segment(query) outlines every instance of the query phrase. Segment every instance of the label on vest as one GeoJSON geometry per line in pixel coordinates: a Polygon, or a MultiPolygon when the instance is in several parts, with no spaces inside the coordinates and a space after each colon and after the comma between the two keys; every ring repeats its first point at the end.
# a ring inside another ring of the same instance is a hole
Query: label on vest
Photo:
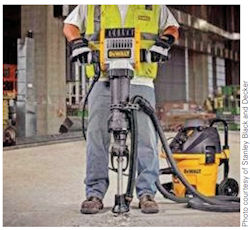
{"type": "Polygon", "coordinates": [[[146,21],[150,21],[150,17],[145,15],[139,15],[138,18],[138,20],[146,21]]]}

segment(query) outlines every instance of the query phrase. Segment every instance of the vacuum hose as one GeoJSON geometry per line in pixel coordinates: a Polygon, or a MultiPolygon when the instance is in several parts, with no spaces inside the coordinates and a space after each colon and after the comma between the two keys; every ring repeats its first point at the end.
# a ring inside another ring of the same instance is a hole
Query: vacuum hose
{"type": "Polygon", "coordinates": [[[174,195],[168,192],[163,192],[166,190],[159,184],[159,180],[156,185],[162,190],[163,194],[165,193],[166,197],[172,200],[179,202],[188,202],[188,206],[196,209],[208,211],[227,212],[240,212],[240,199],[236,197],[224,196],[207,197],[203,195],[194,188],[187,180],[179,170],[172,155],[171,149],[168,145],[164,132],[156,115],[153,108],[150,103],[140,96],[135,96],[135,102],[137,102],[142,110],[150,117],[155,128],[158,134],[164,150],[166,157],[170,164],[174,172],[179,179],[187,189],[190,192],[194,195],[194,198],[187,199],[187,198],[182,199],[174,197],[174,195]]]}
{"type": "Polygon", "coordinates": [[[137,154],[138,132],[137,123],[136,112],[135,110],[131,110],[133,111],[127,113],[129,118],[131,134],[131,146],[129,162],[129,169],[127,186],[126,197],[127,201],[131,201],[133,197],[133,192],[135,185],[136,170],[137,160],[137,154]]]}

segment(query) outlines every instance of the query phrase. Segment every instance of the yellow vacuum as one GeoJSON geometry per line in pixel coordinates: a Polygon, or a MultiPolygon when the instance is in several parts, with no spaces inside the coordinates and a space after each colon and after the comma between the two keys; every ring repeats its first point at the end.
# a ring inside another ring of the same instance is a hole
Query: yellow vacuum
{"type": "MultiPolygon", "coordinates": [[[[193,187],[199,192],[205,196],[210,197],[217,195],[223,195],[237,197],[239,191],[239,187],[237,181],[231,178],[228,178],[229,168],[229,156],[230,154],[228,142],[228,126],[225,120],[218,119],[211,120],[210,126],[205,126],[204,122],[200,120],[193,120],[187,121],[170,143],[170,147],[173,153],[173,157],[179,170],[193,187]],[[221,147],[220,139],[218,131],[213,125],[217,123],[222,123],[224,126],[224,145],[221,147]],[[219,184],[217,182],[219,166],[221,166],[224,165],[223,179],[219,184]]],[[[171,168],[165,168],[160,170],[160,175],[168,174],[172,174],[172,182],[161,184],[165,191],[160,190],[163,194],[166,192],[176,196],[176,200],[192,196],[192,195],[173,172],[171,168]]]]}

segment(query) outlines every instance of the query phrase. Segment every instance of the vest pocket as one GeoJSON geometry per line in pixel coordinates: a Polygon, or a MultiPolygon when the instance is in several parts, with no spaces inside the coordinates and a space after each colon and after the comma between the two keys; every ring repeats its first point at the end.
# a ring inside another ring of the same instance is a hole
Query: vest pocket
{"type": "Polygon", "coordinates": [[[136,75],[139,76],[146,77],[154,79],[156,78],[158,66],[157,63],[146,63],[144,62],[140,64],[140,66],[139,70],[136,71],[136,75]]]}

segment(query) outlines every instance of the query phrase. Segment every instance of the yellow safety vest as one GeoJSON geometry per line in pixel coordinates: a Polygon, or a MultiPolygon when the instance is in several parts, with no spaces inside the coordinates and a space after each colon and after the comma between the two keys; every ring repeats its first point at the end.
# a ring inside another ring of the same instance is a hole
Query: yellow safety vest
{"type": "MultiPolygon", "coordinates": [[[[88,5],[87,12],[87,18],[85,27],[86,29],[85,36],[90,42],[91,48],[98,49],[99,47],[98,40],[99,42],[99,34],[101,29],[114,28],[138,28],[141,33],[141,49],[148,49],[153,45],[158,34],[159,28],[159,14],[160,7],[157,5],[129,5],[126,16],[124,25],[122,27],[121,17],[119,9],[117,5],[88,5]]],[[[147,63],[145,62],[140,64],[140,68],[135,72],[136,76],[140,76],[152,78],[156,78],[157,72],[157,63],[147,63]]],[[[93,65],[86,65],[86,74],[89,78],[94,76],[94,70],[93,65]]]]}

